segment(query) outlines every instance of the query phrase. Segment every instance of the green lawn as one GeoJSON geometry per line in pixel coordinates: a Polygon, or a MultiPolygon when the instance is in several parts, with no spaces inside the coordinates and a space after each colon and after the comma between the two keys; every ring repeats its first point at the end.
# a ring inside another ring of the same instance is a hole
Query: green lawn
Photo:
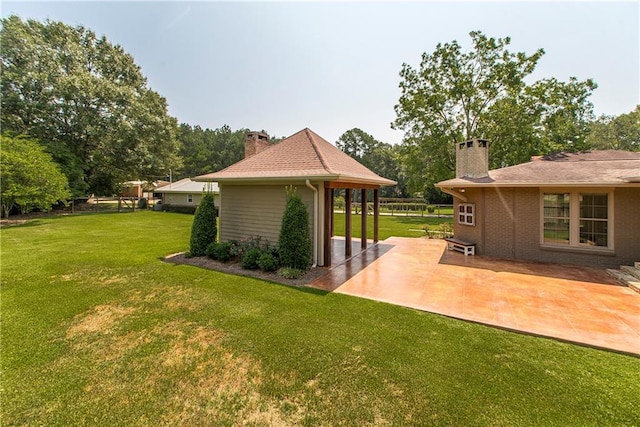
{"type": "MultiPolygon", "coordinates": [[[[382,240],[392,236],[401,237],[422,237],[427,234],[422,229],[427,225],[436,227],[440,224],[447,223],[452,224],[452,218],[422,217],[381,215],[379,218],[379,239],[382,240]]],[[[344,213],[334,213],[334,234],[337,236],[344,236],[345,222],[344,213]]],[[[361,214],[352,214],[352,236],[360,238],[361,233],[361,214]]],[[[367,216],[367,235],[369,239],[373,239],[373,215],[367,216]]]]}
{"type": "Polygon", "coordinates": [[[3,425],[344,425],[527,425],[572,426],[637,425],[640,415],[640,359],[632,357],[528,336],[353,297],[279,285],[160,261],[161,256],[186,249],[193,216],[156,212],[94,214],[43,219],[0,230],[2,282],[1,293],[2,352],[1,417],[3,425]]]}

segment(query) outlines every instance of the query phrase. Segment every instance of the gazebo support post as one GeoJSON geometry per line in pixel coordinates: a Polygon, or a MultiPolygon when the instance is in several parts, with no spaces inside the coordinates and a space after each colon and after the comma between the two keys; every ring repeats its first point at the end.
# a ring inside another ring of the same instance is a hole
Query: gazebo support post
{"type": "Polygon", "coordinates": [[[367,189],[363,188],[361,191],[361,249],[366,251],[367,245],[367,213],[368,209],[367,202],[367,189]]]}
{"type": "Polygon", "coordinates": [[[373,201],[374,217],[374,221],[373,225],[374,229],[373,238],[374,243],[377,243],[379,239],[379,189],[375,188],[373,191],[373,201]]]}
{"type": "Polygon", "coordinates": [[[352,251],[351,245],[352,235],[352,226],[351,209],[352,211],[351,189],[346,187],[345,192],[345,257],[347,258],[351,257],[352,251]]]}
{"type": "Polygon", "coordinates": [[[334,221],[334,213],[335,209],[334,200],[334,196],[335,196],[333,188],[330,188],[330,199],[328,205],[330,208],[331,221],[330,222],[330,236],[333,237],[335,236],[334,221]]]}

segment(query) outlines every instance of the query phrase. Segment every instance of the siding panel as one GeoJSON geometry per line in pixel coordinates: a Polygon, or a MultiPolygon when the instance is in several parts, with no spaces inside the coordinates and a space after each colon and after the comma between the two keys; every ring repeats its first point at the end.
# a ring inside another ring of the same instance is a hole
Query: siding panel
{"type": "MultiPolygon", "coordinates": [[[[285,185],[257,185],[253,186],[233,185],[223,185],[220,190],[221,194],[220,225],[220,241],[239,240],[251,237],[262,236],[274,244],[278,241],[282,218],[286,203],[285,185]]],[[[310,231],[313,227],[313,193],[305,187],[298,186],[297,190],[306,206],[309,213],[310,231]]]]}

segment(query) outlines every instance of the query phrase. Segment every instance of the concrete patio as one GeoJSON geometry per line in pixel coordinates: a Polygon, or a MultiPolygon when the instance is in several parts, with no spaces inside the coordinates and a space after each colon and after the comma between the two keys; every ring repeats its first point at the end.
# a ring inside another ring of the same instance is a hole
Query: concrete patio
{"type": "Polygon", "coordinates": [[[494,326],[627,353],[640,354],[640,295],[625,287],[617,286],[604,270],[572,266],[499,260],[480,256],[466,256],[446,249],[445,241],[394,237],[385,240],[332,269],[310,285],[316,288],[380,301],[494,326]]]}

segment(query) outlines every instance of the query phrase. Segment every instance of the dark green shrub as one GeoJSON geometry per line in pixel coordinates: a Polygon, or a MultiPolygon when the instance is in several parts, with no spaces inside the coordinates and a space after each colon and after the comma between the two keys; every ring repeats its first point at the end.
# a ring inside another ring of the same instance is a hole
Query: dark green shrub
{"type": "Polygon", "coordinates": [[[229,260],[237,257],[237,255],[234,255],[234,247],[235,247],[233,242],[221,242],[216,244],[215,248],[214,257],[217,260],[225,262],[229,260]]]}
{"type": "Polygon", "coordinates": [[[190,251],[193,256],[205,256],[207,248],[210,244],[216,241],[217,234],[216,217],[216,212],[214,204],[214,197],[212,193],[208,192],[204,192],[200,203],[196,211],[191,231],[190,246],[190,251]]]}
{"type": "Polygon", "coordinates": [[[295,194],[295,190],[290,187],[287,190],[288,201],[282,219],[282,223],[279,238],[279,255],[281,265],[285,267],[302,270],[307,270],[311,264],[312,252],[312,245],[309,227],[309,217],[307,209],[299,195],[295,194]]]}
{"type": "Polygon", "coordinates": [[[243,254],[247,252],[252,249],[256,248],[264,252],[270,250],[271,244],[270,246],[269,241],[261,236],[254,236],[243,239],[239,244],[240,248],[240,253],[243,254]]]}
{"type": "Polygon", "coordinates": [[[427,207],[427,212],[431,214],[435,212],[435,207],[430,205],[428,206],[427,207]]]}
{"type": "Polygon", "coordinates": [[[206,252],[206,256],[213,259],[218,259],[217,256],[217,247],[219,244],[220,243],[213,242],[207,247],[206,252]]]}
{"type": "Polygon", "coordinates": [[[255,269],[259,268],[258,262],[263,253],[260,249],[256,248],[251,248],[244,253],[242,259],[241,263],[243,268],[248,269],[255,269]]]}
{"type": "Polygon", "coordinates": [[[266,272],[275,271],[278,269],[279,265],[278,261],[274,255],[270,252],[263,252],[258,260],[258,265],[260,269],[266,272]]]}
{"type": "Polygon", "coordinates": [[[227,242],[230,244],[229,251],[230,258],[227,259],[232,259],[239,258],[242,254],[242,249],[240,243],[236,240],[231,240],[227,242]]]}

